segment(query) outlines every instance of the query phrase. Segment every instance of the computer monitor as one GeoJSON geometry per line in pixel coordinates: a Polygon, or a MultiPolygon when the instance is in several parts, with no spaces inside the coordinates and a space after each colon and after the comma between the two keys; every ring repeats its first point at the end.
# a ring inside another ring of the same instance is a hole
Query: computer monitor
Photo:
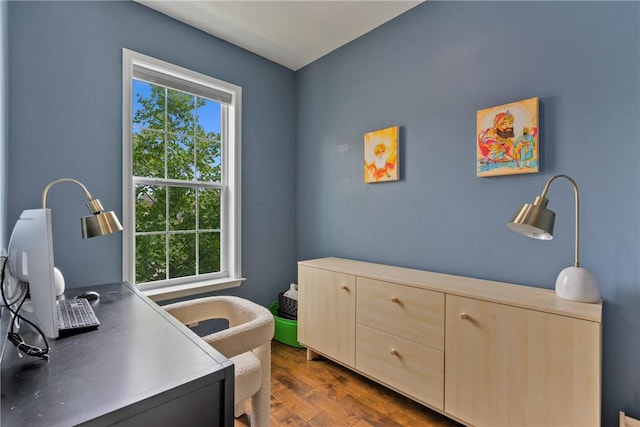
{"type": "Polygon", "coordinates": [[[19,314],[37,325],[48,338],[57,338],[59,334],[57,314],[52,236],[51,217],[51,210],[43,208],[24,210],[15,224],[8,246],[8,261],[9,274],[18,280],[29,283],[30,302],[24,303],[19,314]]]}

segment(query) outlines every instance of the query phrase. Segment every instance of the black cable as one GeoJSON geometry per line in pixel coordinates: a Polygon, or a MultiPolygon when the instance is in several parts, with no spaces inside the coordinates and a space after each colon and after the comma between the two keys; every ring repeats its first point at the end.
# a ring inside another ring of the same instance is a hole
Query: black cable
{"type": "Polygon", "coordinates": [[[20,315],[19,312],[27,297],[28,292],[24,292],[22,299],[17,305],[15,311],[12,307],[17,301],[10,304],[6,299],[4,286],[6,265],[8,262],[8,258],[4,256],[4,261],[1,272],[0,279],[0,292],[5,305],[12,315],[11,322],[11,326],[7,334],[9,341],[13,343],[19,351],[29,356],[38,357],[48,361],[49,355],[48,355],[50,348],[46,336],[38,326],[29,320],[20,315]],[[15,332],[16,319],[26,322],[30,325],[39,333],[43,340],[46,348],[41,348],[33,345],[27,344],[23,339],[19,333],[15,332]]]}
{"type": "MultiPolygon", "coordinates": [[[[5,303],[8,299],[7,305],[12,305],[24,297],[28,292],[28,288],[24,282],[16,280],[16,285],[13,293],[8,296],[5,294],[5,303]]],[[[10,276],[4,278],[9,279],[12,277],[10,276]]],[[[5,287],[5,292],[8,290],[5,287]]],[[[1,258],[5,258],[3,255],[1,258]]]]}

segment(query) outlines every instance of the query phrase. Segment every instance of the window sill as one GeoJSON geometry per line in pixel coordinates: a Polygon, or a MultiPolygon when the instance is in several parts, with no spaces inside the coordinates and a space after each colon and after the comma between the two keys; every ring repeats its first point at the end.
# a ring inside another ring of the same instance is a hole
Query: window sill
{"type": "Polygon", "coordinates": [[[141,290],[141,293],[156,302],[196,295],[209,292],[236,287],[240,286],[243,281],[247,279],[243,278],[237,278],[233,279],[225,278],[226,279],[211,280],[200,282],[189,283],[164,287],[155,289],[141,290]]]}

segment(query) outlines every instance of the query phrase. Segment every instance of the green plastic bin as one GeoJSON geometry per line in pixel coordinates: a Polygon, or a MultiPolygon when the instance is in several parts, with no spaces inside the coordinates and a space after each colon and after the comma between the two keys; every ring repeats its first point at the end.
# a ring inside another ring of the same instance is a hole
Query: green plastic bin
{"type": "Polygon", "coordinates": [[[278,303],[274,302],[269,308],[274,317],[275,323],[275,330],[274,339],[277,341],[293,347],[304,348],[297,340],[297,321],[283,318],[277,315],[277,311],[279,307],[278,303]]]}

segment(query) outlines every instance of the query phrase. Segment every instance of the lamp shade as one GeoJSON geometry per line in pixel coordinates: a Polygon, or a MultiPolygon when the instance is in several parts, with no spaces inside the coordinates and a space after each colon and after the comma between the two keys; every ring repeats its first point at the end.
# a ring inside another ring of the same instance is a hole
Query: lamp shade
{"type": "Polygon", "coordinates": [[[507,224],[510,229],[525,236],[541,240],[551,240],[553,237],[553,233],[555,218],[555,213],[547,208],[548,200],[539,196],[535,200],[533,204],[524,204],[514,216],[507,224]]]}
{"type": "Polygon", "coordinates": [[[81,218],[82,234],[83,239],[102,236],[120,231],[123,229],[117,217],[113,211],[106,212],[101,212],[81,218]]]}

